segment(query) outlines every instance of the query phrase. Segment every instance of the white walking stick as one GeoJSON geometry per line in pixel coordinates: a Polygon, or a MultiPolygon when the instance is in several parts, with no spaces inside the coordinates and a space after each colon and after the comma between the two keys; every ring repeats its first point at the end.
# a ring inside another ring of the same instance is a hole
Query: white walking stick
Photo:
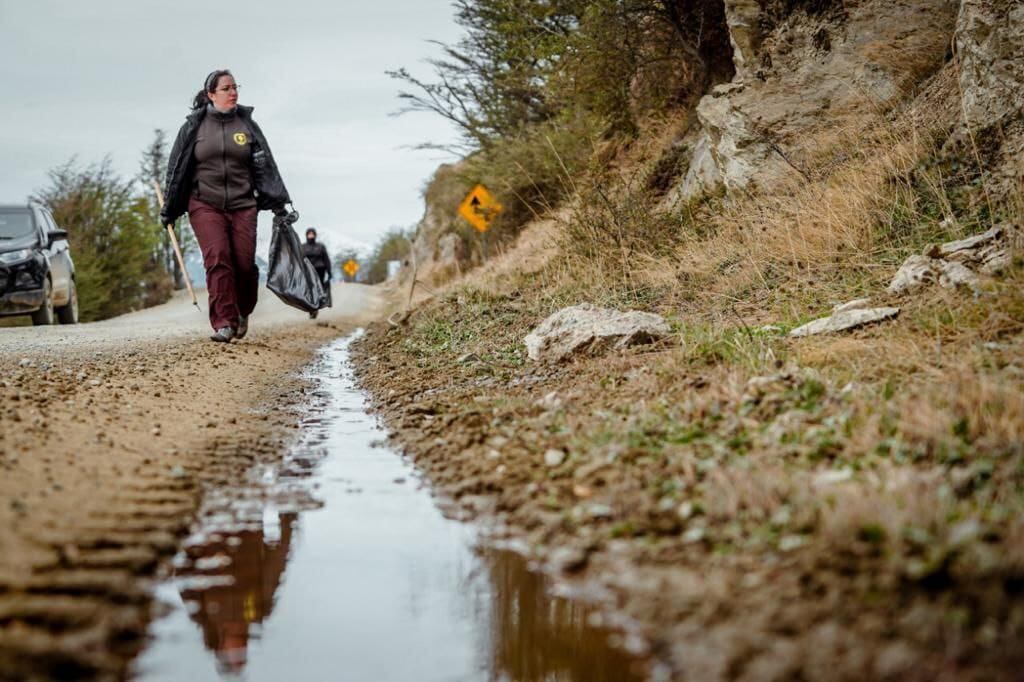
{"type": "MultiPolygon", "coordinates": [[[[174,230],[173,224],[167,224],[166,228],[168,231],[174,252],[184,277],[188,291],[191,297],[193,305],[201,312],[196,295],[192,286],[174,230]]],[[[161,210],[164,205],[164,199],[162,191],[158,183],[154,180],[152,183],[157,195],[161,210]]]]}

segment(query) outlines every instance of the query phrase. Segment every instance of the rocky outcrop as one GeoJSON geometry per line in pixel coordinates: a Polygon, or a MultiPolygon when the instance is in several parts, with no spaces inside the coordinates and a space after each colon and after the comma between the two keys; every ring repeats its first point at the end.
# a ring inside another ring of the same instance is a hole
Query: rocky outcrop
{"type": "Polygon", "coordinates": [[[1018,189],[1024,175],[1024,4],[1019,0],[963,0],[957,20],[955,43],[959,67],[959,81],[963,119],[961,129],[953,138],[953,143],[969,147],[973,156],[983,156],[981,163],[986,166],[987,184],[990,195],[998,199],[1018,189]]]}
{"type": "Polygon", "coordinates": [[[1014,236],[1020,232],[1011,224],[1000,224],[981,234],[929,248],[924,254],[911,256],[902,264],[889,285],[888,292],[895,294],[912,293],[934,284],[950,289],[965,286],[973,289],[980,283],[980,275],[996,274],[1010,265],[1014,249],[1014,236]]]}
{"type": "Polygon", "coordinates": [[[927,287],[934,283],[938,283],[941,287],[951,289],[960,286],[974,288],[978,282],[977,276],[969,269],[958,263],[951,263],[921,255],[915,255],[908,258],[899,269],[888,287],[888,292],[896,294],[911,293],[927,287]]]}
{"type": "Polygon", "coordinates": [[[453,232],[447,232],[440,237],[437,242],[436,259],[439,265],[444,266],[458,266],[465,258],[465,247],[464,243],[459,235],[453,232]]]}
{"type": "MultiPolygon", "coordinates": [[[[425,212],[418,225],[413,244],[414,253],[417,261],[421,266],[434,260],[441,237],[452,230],[456,214],[441,202],[425,197],[425,212]]],[[[444,163],[438,168],[428,187],[428,195],[430,188],[440,186],[453,171],[453,166],[444,163]]]]}
{"type": "Polygon", "coordinates": [[[1024,106],[1024,4],[1018,0],[963,0],[958,16],[955,41],[959,65],[959,77],[962,94],[962,109],[968,125],[976,129],[984,128],[1013,115],[1019,115],[1024,106]]]}
{"type": "Polygon", "coordinates": [[[422,280],[438,282],[446,280],[459,271],[469,256],[465,243],[459,231],[470,229],[454,209],[464,197],[469,188],[460,178],[460,164],[443,164],[438,169],[425,190],[424,196],[425,212],[417,226],[413,244],[413,251],[418,269],[418,277],[422,280]]]}
{"type": "Polygon", "coordinates": [[[688,199],[693,197],[710,193],[723,182],[712,150],[713,142],[704,130],[697,130],[691,132],[683,142],[687,143],[691,150],[689,163],[680,183],[674,192],[675,196],[669,196],[669,204],[676,198],[688,199]]]}
{"type": "Polygon", "coordinates": [[[524,339],[530,360],[556,362],[578,353],[595,354],[611,348],[620,349],[639,344],[653,342],[666,336],[671,332],[668,323],[659,315],[637,311],[624,312],[583,304],[561,309],[547,318],[524,339]]]}
{"type": "Polygon", "coordinates": [[[757,0],[724,0],[725,11],[730,40],[733,50],[733,57],[737,80],[745,80],[753,74],[759,59],[762,34],[762,6],[757,0]]]}
{"type": "Polygon", "coordinates": [[[781,155],[777,154],[768,136],[758,126],[750,111],[740,104],[746,86],[742,83],[731,83],[718,86],[697,105],[697,115],[704,132],[697,149],[708,152],[702,163],[696,163],[697,159],[692,160],[684,185],[695,187],[706,187],[717,178],[729,190],[744,188],[756,176],[761,182],[790,171],[781,155]],[[710,162],[714,169],[708,168],[710,162]]]}
{"type": "Polygon", "coordinates": [[[726,18],[737,72],[732,82],[716,86],[699,101],[696,111],[700,128],[687,172],[674,191],[677,199],[687,200],[705,191],[710,184],[722,184],[727,190],[771,186],[786,178],[800,179],[806,172],[804,159],[814,155],[818,135],[844,128],[855,128],[883,108],[895,103],[941,66],[955,27],[957,4],[951,1],[871,0],[855,3],[827,2],[783,3],[772,0],[725,0],[726,18]]]}

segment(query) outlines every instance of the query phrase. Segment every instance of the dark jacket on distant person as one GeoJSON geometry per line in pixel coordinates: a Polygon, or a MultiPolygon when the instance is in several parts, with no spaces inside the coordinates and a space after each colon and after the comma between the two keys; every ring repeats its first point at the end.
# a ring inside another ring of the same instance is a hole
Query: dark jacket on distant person
{"type": "Polygon", "coordinates": [[[330,259],[325,246],[321,243],[315,241],[311,243],[307,241],[302,244],[302,249],[303,255],[319,273],[329,272],[330,268],[330,259]]]}
{"type": "Polygon", "coordinates": [[[164,190],[165,204],[161,214],[162,224],[172,223],[187,211],[190,198],[194,197],[227,212],[255,206],[261,210],[284,211],[284,206],[291,201],[263,133],[252,117],[252,107],[238,105],[232,113],[224,114],[208,106],[193,111],[180,129],[171,151],[164,190]]]}

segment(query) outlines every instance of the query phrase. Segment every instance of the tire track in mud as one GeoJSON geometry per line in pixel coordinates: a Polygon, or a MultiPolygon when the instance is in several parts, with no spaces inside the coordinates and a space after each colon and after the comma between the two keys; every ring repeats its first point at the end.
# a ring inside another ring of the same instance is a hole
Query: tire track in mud
{"type": "Polygon", "coordinates": [[[296,370],[311,358],[312,351],[344,330],[328,325],[285,329],[238,344],[216,346],[204,341],[141,342],[113,351],[89,352],[86,347],[57,358],[39,355],[0,354],[0,679],[45,679],[57,677],[115,679],[124,678],[129,661],[142,648],[151,612],[151,579],[161,561],[171,556],[188,528],[205,489],[232,484],[256,463],[274,461],[284,450],[298,424],[295,411],[311,389],[297,377],[296,370]]]}

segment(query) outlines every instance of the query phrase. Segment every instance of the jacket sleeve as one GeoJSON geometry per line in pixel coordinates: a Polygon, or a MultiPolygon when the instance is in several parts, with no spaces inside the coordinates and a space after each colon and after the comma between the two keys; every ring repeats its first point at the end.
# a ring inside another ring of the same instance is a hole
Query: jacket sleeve
{"type": "Polygon", "coordinates": [[[160,212],[161,223],[163,227],[177,219],[179,215],[170,215],[173,210],[171,205],[174,201],[178,189],[175,185],[175,168],[181,161],[180,157],[183,151],[188,124],[186,123],[180,128],[172,147],[168,160],[168,164],[163,185],[164,204],[160,212]]]}
{"type": "Polygon", "coordinates": [[[256,144],[253,150],[253,171],[254,185],[257,192],[257,204],[260,209],[276,210],[291,202],[290,197],[281,177],[277,166],[263,132],[255,121],[250,118],[249,122],[252,127],[256,144]]]}
{"type": "Polygon", "coordinates": [[[329,281],[331,274],[331,269],[330,258],[325,245],[320,244],[320,250],[321,256],[322,266],[327,272],[327,277],[329,281]]]}

